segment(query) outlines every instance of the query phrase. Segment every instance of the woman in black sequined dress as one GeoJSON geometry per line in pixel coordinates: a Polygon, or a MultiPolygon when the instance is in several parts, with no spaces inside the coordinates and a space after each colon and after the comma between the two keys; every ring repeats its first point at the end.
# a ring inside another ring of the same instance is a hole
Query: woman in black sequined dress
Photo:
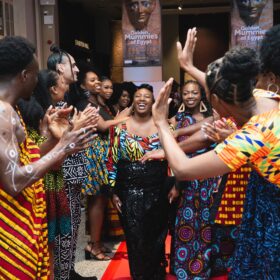
{"type": "Polygon", "coordinates": [[[143,163],[140,160],[146,152],[160,148],[160,143],[158,137],[157,130],[152,119],[151,110],[153,102],[153,98],[152,87],[148,85],[141,85],[136,92],[133,99],[134,113],[127,121],[115,127],[112,127],[110,131],[110,140],[107,166],[109,174],[109,182],[114,191],[113,202],[119,211],[126,238],[131,276],[135,280],[158,280],[165,279],[165,269],[166,265],[165,252],[165,242],[167,230],[168,196],[171,201],[173,200],[173,192],[168,193],[164,186],[167,175],[167,162],[154,160],[143,163]]]}

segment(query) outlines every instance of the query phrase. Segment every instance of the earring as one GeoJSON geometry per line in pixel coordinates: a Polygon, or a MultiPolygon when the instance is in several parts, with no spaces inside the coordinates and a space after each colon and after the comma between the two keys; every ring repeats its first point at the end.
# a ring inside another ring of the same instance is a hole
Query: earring
{"type": "Polygon", "coordinates": [[[273,83],[269,83],[267,87],[267,91],[270,91],[276,93],[274,94],[278,94],[279,88],[279,86],[277,84],[273,83]],[[271,87],[275,87],[276,89],[276,91],[274,91],[270,90],[271,87]]]}
{"type": "Polygon", "coordinates": [[[208,111],[207,110],[207,108],[203,101],[200,101],[200,108],[199,109],[201,113],[208,111]]]}
{"type": "Polygon", "coordinates": [[[182,103],[178,110],[178,113],[181,113],[185,111],[185,105],[186,104],[182,103]]]}

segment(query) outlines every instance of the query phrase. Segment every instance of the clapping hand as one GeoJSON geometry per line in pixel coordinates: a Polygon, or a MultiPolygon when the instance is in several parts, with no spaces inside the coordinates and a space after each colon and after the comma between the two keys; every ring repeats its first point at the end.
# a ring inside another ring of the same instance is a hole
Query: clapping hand
{"type": "Polygon", "coordinates": [[[169,98],[171,91],[173,80],[173,78],[170,78],[164,85],[161,89],[157,98],[154,104],[153,103],[152,112],[154,121],[157,126],[159,126],[163,124],[168,124],[167,120],[169,108],[169,104],[171,100],[169,98]]]}
{"type": "Polygon", "coordinates": [[[51,105],[46,112],[44,117],[40,125],[40,127],[41,135],[47,137],[53,137],[57,139],[60,139],[65,130],[68,129],[69,125],[69,116],[74,107],[71,106],[67,108],[65,103],[65,105],[61,108],[55,108],[51,105]]]}
{"type": "Polygon", "coordinates": [[[201,128],[201,129],[206,137],[210,140],[214,142],[220,142],[224,140],[231,134],[235,131],[237,130],[236,124],[232,121],[229,119],[222,118],[222,119],[216,121],[212,124],[208,123],[205,123],[201,128]]]}
{"type": "Polygon", "coordinates": [[[71,122],[73,126],[73,131],[78,130],[82,128],[87,126],[91,126],[96,127],[100,116],[99,115],[99,109],[98,109],[94,107],[89,104],[85,109],[84,111],[80,112],[77,111],[77,109],[74,109],[74,113],[71,122]]]}

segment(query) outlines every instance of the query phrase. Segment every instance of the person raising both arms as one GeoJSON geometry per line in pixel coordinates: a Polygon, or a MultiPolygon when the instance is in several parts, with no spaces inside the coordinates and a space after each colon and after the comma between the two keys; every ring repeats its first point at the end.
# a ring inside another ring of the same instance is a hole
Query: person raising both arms
{"type": "MultiPolygon", "coordinates": [[[[236,170],[248,162],[252,165],[263,178],[278,187],[280,186],[279,168],[279,156],[277,152],[279,148],[279,127],[280,123],[279,104],[279,95],[268,93],[257,97],[253,95],[253,88],[255,79],[259,72],[260,68],[260,63],[254,50],[246,48],[241,49],[235,48],[226,53],[224,57],[215,61],[209,65],[206,74],[206,82],[212,105],[222,117],[233,117],[237,123],[237,125],[242,127],[221,143],[214,150],[191,159],[186,158],[169,131],[166,117],[168,105],[168,100],[171,84],[173,79],[170,79],[162,89],[158,98],[153,108],[153,116],[156,124],[159,130],[159,134],[166,156],[173,171],[178,179],[185,178],[188,180],[205,178],[223,174],[236,170]]],[[[271,271],[272,275],[276,275],[275,268],[271,267],[271,271]]]]}

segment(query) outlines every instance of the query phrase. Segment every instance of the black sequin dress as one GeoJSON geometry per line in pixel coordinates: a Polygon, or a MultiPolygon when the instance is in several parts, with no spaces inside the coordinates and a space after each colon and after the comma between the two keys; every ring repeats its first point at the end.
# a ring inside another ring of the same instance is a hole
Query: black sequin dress
{"type": "Polygon", "coordinates": [[[116,193],[122,202],[121,208],[122,212],[120,216],[124,230],[127,244],[129,263],[131,275],[134,280],[161,280],[165,279],[165,269],[166,265],[165,252],[165,241],[167,233],[167,222],[168,206],[167,191],[164,187],[165,181],[167,177],[167,161],[150,161],[143,164],[139,160],[146,152],[160,148],[160,144],[157,134],[152,135],[144,138],[127,132],[124,124],[121,129],[117,127],[111,128],[110,135],[110,141],[107,165],[110,183],[116,193]]]}

